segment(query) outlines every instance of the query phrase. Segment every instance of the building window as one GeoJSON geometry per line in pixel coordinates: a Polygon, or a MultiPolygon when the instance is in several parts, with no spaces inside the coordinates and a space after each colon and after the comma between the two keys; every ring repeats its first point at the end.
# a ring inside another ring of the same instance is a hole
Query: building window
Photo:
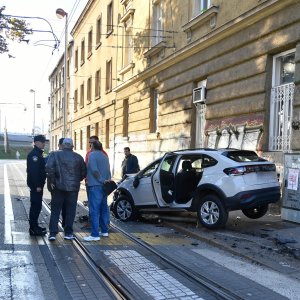
{"type": "Polygon", "coordinates": [[[83,108],[84,106],[84,85],[83,83],[80,87],[80,108],[83,108]]]}
{"type": "Polygon", "coordinates": [[[74,138],[74,150],[78,149],[77,148],[77,139],[78,141],[77,133],[75,130],[73,134],[74,138]]]}
{"type": "Polygon", "coordinates": [[[75,73],[78,69],[78,49],[76,49],[75,52],[75,73]]]}
{"type": "Polygon", "coordinates": [[[95,98],[97,99],[101,97],[101,71],[100,69],[96,71],[95,76],[95,98]]]}
{"type": "Polygon", "coordinates": [[[90,78],[92,77],[88,78],[87,83],[87,103],[91,103],[92,86],[92,78],[90,78]]]}
{"type": "Polygon", "coordinates": [[[123,137],[128,137],[129,118],[129,103],[128,99],[125,99],[123,102],[123,137]]]}
{"type": "Polygon", "coordinates": [[[132,28],[130,27],[126,27],[125,30],[125,35],[124,40],[125,38],[124,59],[124,67],[128,65],[128,64],[132,62],[133,43],[133,35],[132,28]]]}
{"type": "Polygon", "coordinates": [[[274,56],[273,61],[273,69],[270,111],[270,124],[269,147],[271,151],[290,151],[292,130],[292,117],[295,83],[294,85],[295,75],[295,49],[274,56]]]}
{"type": "Polygon", "coordinates": [[[77,112],[78,102],[78,90],[76,89],[74,93],[74,112],[77,112]]]}
{"type": "Polygon", "coordinates": [[[162,1],[157,1],[153,6],[153,11],[152,30],[152,37],[151,46],[155,46],[156,45],[162,41],[163,33],[163,16],[162,1]]]}
{"type": "Polygon", "coordinates": [[[89,141],[91,134],[91,127],[92,126],[88,125],[86,131],[86,151],[88,151],[90,147],[89,145],[89,141]]]}
{"type": "Polygon", "coordinates": [[[85,42],[84,38],[81,42],[81,65],[83,65],[85,61],[85,42]]]}
{"type": "Polygon", "coordinates": [[[99,124],[98,121],[95,125],[95,135],[99,137],[99,124]]]}
{"type": "Polygon", "coordinates": [[[109,146],[109,139],[110,139],[109,135],[110,123],[108,118],[106,121],[106,126],[105,130],[106,134],[105,139],[105,148],[107,148],[108,150],[109,146]]]}
{"type": "Polygon", "coordinates": [[[194,18],[207,10],[210,6],[211,5],[210,0],[192,0],[191,11],[190,16],[191,14],[191,18],[194,18]]]}
{"type": "Polygon", "coordinates": [[[107,7],[107,35],[111,34],[113,30],[113,2],[111,2],[107,7]]]}
{"type": "Polygon", "coordinates": [[[100,46],[101,42],[101,38],[102,24],[102,20],[100,16],[97,20],[96,29],[96,48],[100,46]]]}
{"type": "Polygon", "coordinates": [[[158,130],[158,118],[159,102],[159,98],[158,89],[154,88],[152,88],[150,94],[150,102],[151,100],[150,107],[150,132],[153,133],[157,132],[158,130]]]}
{"type": "Polygon", "coordinates": [[[67,78],[71,77],[70,76],[70,62],[68,58],[67,63],[67,78]]]}
{"type": "Polygon", "coordinates": [[[80,150],[84,149],[83,148],[83,132],[84,131],[80,130],[80,150]]]}
{"type": "Polygon", "coordinates": [[[88,57],[90,57],[92,53],[92,44],[93,40],[92,36],[93,38],[93,33],[92,29],[91,29],[88,34],[88,57]]]}
{"type": "Polygon", "coordinates": [[[112,61],[111,59],[106,62],[106,92],[110,92],[112,88],[112,61]]]}

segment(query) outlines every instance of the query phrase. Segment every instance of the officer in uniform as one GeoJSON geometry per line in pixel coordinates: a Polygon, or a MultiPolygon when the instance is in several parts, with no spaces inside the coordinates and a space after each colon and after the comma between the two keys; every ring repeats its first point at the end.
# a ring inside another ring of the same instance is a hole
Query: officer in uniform
{"type": "Polygon", "coordinates": [[[29,224],[30,226],[29,231],[30,235],[35,236],[42,236],[46,234],[46,228],[41,227],[38,225],[38,221],[39,215],[41,211],[42,205],[43,189],[45,182],[46,178],[45,167],[45,161],[43,155],[43,151],[45,144],[46,139],[44,135],[38,135],[34,137],[34,147],[27,157],[27,184],[30,189],[30,199],[31,203],[29,215],[29,224]]]}

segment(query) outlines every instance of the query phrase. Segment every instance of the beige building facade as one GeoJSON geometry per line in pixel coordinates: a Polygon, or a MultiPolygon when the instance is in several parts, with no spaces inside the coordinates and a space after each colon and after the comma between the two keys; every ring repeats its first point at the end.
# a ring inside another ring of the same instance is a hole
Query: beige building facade
{"type": "Polygon", "coordinates": [[[300,102],[300,2],[295,0],[176,0],[172,1],[166,0],[90,0],[86,6],[71,33],[74,39],[73,54],[74,69],[71,93],[73,99],[71,130],[77,151],[84,155],[88,147],[88,136],[98,135],[109,155],[114,177],[120,177],[123,148],[128,145],[138,157],[142,167],[165,152],[178,149],[200,147],[252,149],[282,165],[283,152],[300,150],[299,134],[300,102]]]}

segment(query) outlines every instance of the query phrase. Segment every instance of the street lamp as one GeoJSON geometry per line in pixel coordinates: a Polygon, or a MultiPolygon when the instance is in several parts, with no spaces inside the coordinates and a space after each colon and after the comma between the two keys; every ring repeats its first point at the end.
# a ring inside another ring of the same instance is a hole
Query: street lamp
{"type": "Polygon", "coordinates": [[[67,120],[67,94],[67,61],[68,41],[68,14],[63,9],[59,8],[56,11],[56,16],[60,19],[64,18],[65,16],[65,44],[64,63],[64,94],[64,98],[62,103],[63,105],[63,129],[62,136],[65,137],[67,136],[67,130],[66,126],[67,120]]]}
{"type": "Polygon", "coordinates": [[[36,135],[35,134],[35,90],[31,89],[28,91],[34,94],[34,102],[33,117],[33,123],[32,136],[36,135]]]}

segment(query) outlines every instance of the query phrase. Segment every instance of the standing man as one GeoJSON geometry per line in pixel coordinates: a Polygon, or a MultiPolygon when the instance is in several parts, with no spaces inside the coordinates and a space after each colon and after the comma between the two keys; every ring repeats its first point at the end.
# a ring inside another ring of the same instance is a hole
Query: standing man
{"type": "Polygon", "coordinates": [[[108,237],[107,218],[106,214],[107,204],[107,196],[103,186],[105,182],[111,180],[111,175],[110,170],[109,161],[107,157],[102,151],[102,144],[98,141],[94,141],[92,144],[92,151],[89,157],[87,169],[87,181],[89,193],[89,200],[90,220],[92,228],[91,235],[84,238],[85,241],[96,241],[100,240],[99,229],[99,222],[100,220],[101,235],[108,237]]]}
{"type": "MultiPolygon", "coordinates": [[[[89,143],[90,147],[87,153],[86,154],[85,159],[86,167],[88,164],[89,157],[91,153],[91,149],[93,142],[98,141],[101,145],[101,150],[103,154],[107,157],[108,157],[107,153],[104,151],[101,143],[99,140],[98,136],[94,135],[89,138],[89,143]]],[[[109,225],[110,223],[110,211],[108,205],[105,210],[104,214],[106,217],[106,224],[109,225]]],[[[87,180],[87,177],[85,181],[87,197],[88,201],[88,206],[89,204],[89,188],[87,180]]],[[[89,220],[88,223],[83,227],[87,228],[90,227],[89,220]]],[[[90,213],[89,214],[89,219],[91,219],[90,213]]],[[[90,211],[90,207],[89,210],[90,211]]]]}
{"type": "Polygon", "coordinates": [[[32,236],[42,236],[46,234],[46,228],[41,227],[38,225],[38,221],[39,215],[41,211],[42,206],[43,188],[46,180],[45,165],[45,161],[43,155],[43,148],[44,150],[46,140],[44,135],[38,135],[34,137],[34,147],[27,157],[27,184],[30,189],[30,200],[31,204],[29,214],[29,234],[32,236]]]}
{"type": "Polygon", "coordinates": [[[49,228],[50,234],[48,238],[51,241],[55,241],[58,230],[58,226],[59,216],[63,206],[65,206],[65,216],[64,239],[71,240],[75,238],[73,234],[73,224],[76,213],[76,208],[80,183],[86,176],[86,167],[83,158],[78,154],[73,151],[73,142],[71,138],[65,138],[62,143],[62,151],[54,151],[50,156],[47,162],[46,167],[47,176],[52,191],[51,212],[49,228]]]}
{"type": "Polygon", "coordinates": [[[129,147],[125,147],[124,150],[125,158],[122,163],[122,178],[127,174],[132,174],[137,173],[140,169],[137,158],[135,155],[131,154],[130,149],[129,147]]]}

